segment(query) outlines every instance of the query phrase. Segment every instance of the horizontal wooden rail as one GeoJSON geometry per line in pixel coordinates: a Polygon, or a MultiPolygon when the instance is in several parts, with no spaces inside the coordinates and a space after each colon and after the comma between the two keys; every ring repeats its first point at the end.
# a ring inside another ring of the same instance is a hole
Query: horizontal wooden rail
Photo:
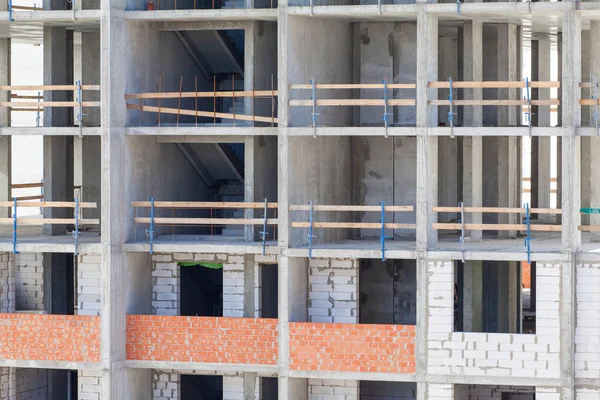
{"type": "MultiPolygon", "coordinates": [[[[464,212],[475,213],[526,213],[526,208],[512,208],[508,207],[504,208],[498,207],[464,207],[462,209],[464,212]]],[[[542,208],[529,208],[530,213],[541,214],[549,214],[558,215],[562,213],[562,209],[542,208]]],[[[433,212],[461,212],[461,208],[462,207],[444,207],[438,206],[433,208],[433,212]]]]}
{"type": "MultiPolygon", "coordinates": [[[[153,218],[154,224],[163,225],[262,225],[266,222],[261,218],[242,218],[238,219],[234,218],[168,218],[157,217],[153,218]]],[[[148,217],[136,217],[133,222],[137,223],[150,224],[153,220],[148,217]]],[[[278,219],[267,219],[266,224],[269,225],[278,225],[278,219]]]]}
{"type": "Polygon", "coordinates": [[[190,98],[233,98],[231,97],[241,98],[245,97],[268,98],[279,95],[277,90],[272,91],[268,90],[262,90],[260,91],[230,91],[208,92],[165,92],[149,93],[127,94],[125,95],[125,99],[167,99],[190,98]]]}
{"type": "Polygon", "coordinates": [[[14,107],[9,111],[14,112],[43,112],[43,108],[14,108],[14,107]]]}
{"type": "MultiPolygon", "coordinates": [[[[452,80],[452,89],[464,89],[487,88],[526,88],[527,86],[525,81],[456,81],[452,80]]],[[[529,88],[560,88],[560,81],[529,81],[529,88]]],[[[435,81],[427,83],[429,88],[449,88],[451,84],[447,81],[435,81]]]]}
{"type": "MultiPolygon", "coordinates": [[[[434,230],[461,230],[463,227],[467,230],[476,230],[485,231],[489,230],[498,231],[523,231],[527,230],[527,225],[523,224],[464,224],[464,226],[459,223],[432,223],[434,230]]],[[[557,232],[562,230],[562,225],[530,225],[529,229],[532,231],[557,232]]]]}
{"type": "MultiPolygon", "coordinates": [[[[379,223],[371,223],[349,222],[313,222],[312,225],[315,228],[352,228],[375,229],[381,229],[383,224],[379,223]]],[[[385,223],[384,222],[384,227],[390,229],[415,229],[417,224],[385,223]]],[[[292,222],[291,225],[294,228],[308,228],[311,226],[310,222],[292,222]]]]}
{"type": "Polygon", "coordinates": [[[43,96],[31,95],[25,95],[11,94],[11,98],[16,99],[28,99],[30,100],[43,99],[43,96]]]}
{"type": "MultiPolygon", "coordinates": [[[[316,89],[383,89],[385,85],[381,84],[317,84],[314,85],[316,89]]],[[[416,89],[416,84],[386,84],[387,89],[416,89]]],[[[313,88],[313,85],[309,84],[290,84],[289,87],[291,89],[303,89],[305,90],[313,88]]]]}
{"type": "MultiPolygon", "coordinates": [[[[316,106],[386,106],[386,101],[382,99],[316,99],[316,106]]],[[[387,106],[415,106],[417,101],[413,99],[387,99],[387,106]]],[[[314,104],[313,100],[289,100],[289,106],[313,106],[314,104]]]]}
{"type": "Polygon", "coordinates": [[[32,183],[25,183],[15,184],[11,184],[11,188],[14,189],[33,188],[43,187],[44,186],[43,182],[36,182],[32,183]]]}
{"type": "MultiPolygon", "coordinates": [[[[333,205],[314,205],[312,207],[313,211],[381,211],[381,206],[361,206],[363,205],[355,206],[333,205]]],[[[413,206],[384,206],[384,211],[389,212],[406,212],[415,210],[413,206]]],[[[309,211],[311,206],[307,205],[292,205],[288,207],[290,211],[309,211]]]]}
{"type": "Polygon", "coordinates": [[[600,104],[600,99],[579,99],[579,105],[589,106],[593,105],[600,104]]]}
{"type": "MultiPolygon", "coordinates": [[[[487,105],[510,106],[528,105],[529,104],[527,100],[505,100],[500,99],[496,100],[453,100],[452,103],[453,106],[487,105]]],[[[560,105],[560,100],[531,100],[531,105],[536,106],[545,106],[560,105]]],[[[449,100],[429,100],[427,104],[434,105],[444,105],[449,106],[451,103],[449,100]]]]}
{"type": "Polygon", "coordinates": [[[44,9],[40,7],[22,6],[12,6],[12,9],[15,10],[35,11],[39,11],[44,9]]]}
{"type": "MultiPolygon", "coordinates": [[[[21,202],[17,201],[17,207],[31,207],[54,208],[76,208],[76,202],[67,202],[53,201],[33,203],[29,202],[21,202]]],[[[79,202],[79,208],[97,208],[97,203],[93,202],[79,202]]],[[[13,207],[13,201],[0,201],[0,207],[13,207]]]]}
{"type": "MultiPolygon", "coordinates": [[[[54,225],[75,224],[76,222],[81,225],[97,225],[100,223],[99,219],[79,219],[76,221],[73,217],[73,219],[33,218],[17,218],[17,225],[29,225],[33,226],[42,225],[54,225]]],[[[0,224],[11,224],[15,221],[11,218],[0,218],[0,224]]],[[[39,203],[33,203],[37,206],[39,206],[39,203]]]]}
{"type": "MultiPolygon", "coordinates": [[[[189,209],[263,209],[265,204],[264,202],[182,202],[160,201],[154,201],[154,208],[166,208],[189,209]]],[[[142,207],[151,208],[151,201],[135,201],[130,203],[134,207],[142,207]]],[[[272,209],[277,208],[277,203],[267,203],[267,208],[272,209]]]]}
{"type": "MultiPolygon", "coordinates": [[[[521,179],[523,180],[521,181],[526,182],[531,182],[531,178],[529,177],[525,177],[521,179]]],[[[557,178],[550,178],[550,181],[553,182],[557,182],[557,178]]]]}
{"type": "Polygon", "coordinates": [[[55,102],[52,101],[48,102],[0,102],[0,107],[81,107],[101,107],[101,101],[85,101],[81,103],[65,101],[57,101],[55,102]]]}
{"type": "MultiPolygon", "coordinates": [[[[16,85],[14,86],[0,85],[0,91],[30,90],[33,91],[65,91],[78,90],[80,86],[76,85],[33,85],[29,86],[25,85],[16,85]]],[[[81,89],[85,91],[100,91],[100,85],[81,85],[81,89]]]]}
{"type": "MultiPolygon", "coordinates": [[[[16,197],[17,201],[37,200],[42,200],[44,199],[44,195],[34,195],[30,196],[22,196],[16,197]]],[[[39,203],[36,203],[36,206],[39,206],[39,203]]]]}
{"type": "Polygon", "coordinates": [[[127,108],[130,109],[140,110],[146,112],[154,112],[164,114],[184,115],[215,118],[234,119],[236,120],[253,121],[269,123],[278,123],[278,118],[255,116],[240,114],[231,114],[209,111],[197,111],[181,109],[150,106],[145,105],[141,106],[138,104],[127,104],[127,108]]]}

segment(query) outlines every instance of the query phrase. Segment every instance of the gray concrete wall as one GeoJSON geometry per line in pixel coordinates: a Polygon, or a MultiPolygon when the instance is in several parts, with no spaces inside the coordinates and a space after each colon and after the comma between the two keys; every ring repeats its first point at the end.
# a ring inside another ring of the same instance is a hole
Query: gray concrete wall
{"type": "MultiPolygon", "coordinates": [[[[347,137],[332,137],[312,139],[294,137],[289,139],[289,180],[290,184],[289,193],[289,205],[307,204],[310,200],[315,205],[351,205],[352,179],[351,138],[347,137]]],[[[315,229],[313,243],[334,241],[348,238],[347,229],[315,229]]],[[[321,212],[314,213],[314,221],[348,221],[350,216],[343,212],[321,212]]],[[[306,229],[295,228],[291,230],[290,245],[297,246],[307,244],[306,229]]],[[[308,221],[308,212],[293,211],[291,217],[293,221],[308,221]]]]}
{"type": "Polygon", "coordinates": [[[308,258],[288,258],[288,270],[289,309],[289,322],[308,322],[308,258]]]}
{"type": "MultiPolygon", "coordinates": [[[[254,191],[254,198],[251,200],[259,202],[266,198],[269,202],[277,202],[278,187],[278,152],[277,137],[269,136],[258,136],[251,139],[254,141],[254,163],[253,167],[254,191]]],[[[276,239],[274,227],[269,227],[267,239],[272,240],[276,239]]],[[[263,210],[254,210],[254,216],[258,218],[263,216],[263,210]]],[[[270,218],[275,216],[274,210],[269,210],[267,214],[270,218]]],[[[258,233],[261,229],[255,229],[255,239],[259,241],[258,233]]]]}
{"type": "MultiPolygon", "coordinates": [[[[386,205],[416,205],[416,138],[408,137],[387,138],[379,137],[352,137],[352,161],[353,175],[352,204],[359,205],[376,205],[383,200],[386,205]]],[[[406,212],[386,213],[386,221],[400,223],[416,223],[416,212],[406,212]]],[[[380,222],[380,213],[374,212],[366,212],[364,213],[354,213],[358,222],[380,222]]],[[[392,230],[388,228],[385,235],[397,237],[414,237],[415,231],[411,229],[392,230]]],[[[380,232],[372,229],[361,229],[360,236],[364,238],[379,238],[380,232]]]]}
{"type": "MultiPolygon", "coordinates": [[[[413,22],[396,22],[394,25],[394,83],[416,84],[417,72],[417,24],[413,22]]],[[[416,106],[403,106],[401,107],[394,107],[394,124],[404,126],[414,126],[416,123],[416,106]]],[[[412,89],[396,89],[394,92],[394,99],[416,99],[416,90],[412,89]]],[[[393,0],[394,4],[404,3],[404,0],[393,0]]]]}
{"type": "Polygon", "coordinates": [[[151,314],[152,308],[152,274],[148,272],[152,265],[151,256],[146,253],[127,253],[127,262],[125,288],[125,298],[126,314],[151,314]]]}
{"type": "MultiPolygon", "coordinates": [[[[278,88],[277,61],[277,24],[273,22],[269,22],[257,21],[254,25],[254,37],[253,74],[254,90],[271,90],[273,83],[273,88],[276,92],[278,88]]],[[[254,99],[254,115],[269,117],[273,114],[277,118],[277,97],[275,97],[274,111],[272,111],[272,98],[254,99]]],[[[268,123],[255,123],[256,126],[268,126],[268,123]]],[[[251,102],[251,99],[246,100],[251,102]]]]}
{"type": "Polygon", "coordinates": [[[48,395],[48,375],[46,369],[38,368],[16,368],[16,395],[15,400],[46,400],[48,395]]]}
{"type": "MultiPolygon", "coordinates": [[[[176,144],[158,144],[155,138],[129,136],[123,150],[127,155],[127,173],[124,177],[123,183],[128,190],[125,201],[128,217],[124,225],[130,241],[134,239],[133,209],[130,205],[131,201],[147,200],[153,196],[155,200],[170,201],[212,201],[213,197],[211,192],[197,173],[184,156],[176,144]]],[[[135,240],[146,240],[145,225],[136,225],[135,230],[135,240]]],[[[157,234],[169,234],[173,232],[171,227],[165,227],[161,228],[157,226],[157,234]]],[[[184,217],[195,214],[178,211],[174,215],[184,217]]],[[[175,233],[183,233],[190,232],[190,229],[175,229],[175,233]]],[[[163,210],[164,215],[172,216],[171,212],[163,210]]],[[[138,216],[144,215],[141,209],[138,209],[138,216]]],[[[159,210],[155,216],[159,216],[159,210]]]]}
{"type": "MultiPolygon", "coordinates": [[[[308,84],[310,79],[314,79],[316,83],[352,83],[352,63],[353,57],[352,34],[352,23],[329,19],[320,19],[288,16],[288,75],[290,84],[308,84]]],[[[352,124],[352,112],[350,107],[319,107],[317,119],[319,126],[346,126],[352,124]]],[[[289,126],[312,126],[311,116],[312,107],[290,107],[289,126]]],[[[346,91],[340,90],[318,90],[316,98],[350,98],[346,91]]],[[[310,99],[311,94],[310,90],[290,90],[290,99],[310,99]]]]}

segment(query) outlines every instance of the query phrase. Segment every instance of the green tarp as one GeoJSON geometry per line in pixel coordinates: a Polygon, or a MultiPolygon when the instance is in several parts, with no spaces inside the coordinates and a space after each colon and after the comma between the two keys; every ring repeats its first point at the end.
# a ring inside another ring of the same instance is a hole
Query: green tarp
{"type": "Polygon", "coordinates": [[[199,266],[212,269],[222,269],[223,265],[219,263],[203,262],[179,262],[178,264],[183,267],[194,267],[199,266]]]}

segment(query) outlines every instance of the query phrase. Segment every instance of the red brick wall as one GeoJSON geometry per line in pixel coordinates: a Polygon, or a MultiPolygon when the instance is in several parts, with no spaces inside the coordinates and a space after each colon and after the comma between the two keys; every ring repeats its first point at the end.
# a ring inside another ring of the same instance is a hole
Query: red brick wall
{"type": "Polygon", "coordinates": [[[297,370],[316,370],[339,371],[415,373],[414,341],[415,337],[415,326],[411,325],[334,324],[313,323],[290,323],[290,369],[297,370]]]}
{"type": "Polygon", "coordinates": [[[278,332],[276,319],[228,318],[138,315],[127,315],[127,359],[132,360],[227,363],[256,364],[276,364],[278,359],[278,332]]]}
{"type": "Polygon", "coordinates": [[[531,269],[530,264],[523,260],[522,265],[522,283],[524,288],[530,288],[531,276],[531,269]]]}
{"type": "Polygon", "coordinates": [[[100,317],[92,316],[21,314],[2,314],[0,316],[0,358],[20,360],[47,360],[81,362],[100,362],[100,317]]]}

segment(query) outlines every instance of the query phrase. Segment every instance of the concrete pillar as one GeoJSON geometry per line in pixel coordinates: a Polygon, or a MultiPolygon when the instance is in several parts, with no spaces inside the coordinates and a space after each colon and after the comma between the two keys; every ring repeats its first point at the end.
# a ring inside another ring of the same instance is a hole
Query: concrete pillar
{"type": "MultiPolygon", "coordinates": [[[[81,193],[80,200],[87,202],[97,202],[97,209],[90,208],[82,209],[82,214],[84,218],[100,219],[101,213],[101,160],[101,138],[96,136],[82,137],[81,158],[82,173],[81,176],[81,193]]],[[[99,229],[99,226],[87,226],[90,228],[99,229]]]]}
{"type": "MultiPolygon", "coordinates": [[[[589,175],[590,207],[600,207],[600,158],[596,155],[600,154],[600,139],[596,137],[592,137],[589,141],[590,160],[589,175]]],[[[591,48],[590,61],[591,68],[590,73],[592,77],[600,77],[600,55],[594,53],[600,50],[600,21],[596,20],[590,23],[591,48]]],[[[590,225],[600,225],[600,215],[590,215],[590,225]]],[[[591,240],[595,242],[600,241],[600,232],[591,232],[591,240]]]]}
{"type": "Polygon", "coordinates": [[[530,266],[530,311],[535,311],[536,309],[537,295],[536,284],[537,280],[536,269],[536,262],[532,262],[530,266]]]}
{"type": "Polygon", "coordinates": [[[507,288],[508,292],[508,333],[521,333],[521,324],[522,314],[520,308],[521,300],[521,284],[519,263],[511,260],[508,264],[508,284],[507,288]]]}
{"type": "Polygon", "coordinates": [[[437,81],[438,25],[438,19],[435,15],[428,13],[426,8],[419,7],[417,11],[417,29],[418,33],[417,54],[417,200],[416,208],[417,212],[417,240],[417,250],[423,250],[434,247],[437,242],[437,233],[431,226],[436,220],[436,215],[433,211],[433,207],[437,204],[438,196],[437,184],[438,168],[438,137],[427,136],[427,127],[438,125],[437,108],[428,106],[427,99],[437,99],[437,91],[427,88],[429,81],[437,81]]]}
{"type": "MultiPolygon", "coordinates": [[[[463,138],[463,201],[466,206],[481,207],[483,198],[483,158],[482,138],[477,136],[463,138]]],[[[481,81],[483,76],[482,30],[483,24],[479,21],[466,21],[463,30],[463,81],[481,81]]],[[[463,126],[482,126],[483,116],[481,105],[480,106],[463,107],[463,126]]],[[[482,100],[482,89],[473,89],[464,91],[465,99],[482,100]]],[[[482,222],[482,214],[468,213],[465,218],[466,222],[477,224],[482,222]]],[[[482,239],[482,231],[470,231],[470,241],[478,241],[482,239]]]]}
{"type": "MultiPolygon", "coordinates": [[[[73,183],[74,173],[73,138],[64,136],[44,136],[44,197],[46,201],[73,201],[74,187],[73,183]]],[[[73,218],[73,209],[63,208],[44,208],[43,211],[44,218],[73,218]]],[[[67,229],[67,225],[44,225],[44,233],[50,235],[58,235],[65,234],[67,229]]]]}
{"type": "MultiPolygon", "coordinates": [[[[11,136],[0,136],[0,201],[6,201],[12,199],[11,188],[11,136]]],[[[11,85],[11,39],[0,39],[0,85],[11,85]]],[[[11,125],[9,108],[4,107],[0,109],[0,127],[8,127],[11,125]]],[[[11,92],[3,90],[0,94],[0,101],[10,101],[11,92]]],[[[10,210],[5,207],[0,210],[0,217],[10,217],[10,210]]]]}
{"type": "MultiPolygon", "coordinates": [[[[82,42],[81,47],[81,80],[83,85],[100,85],[100,32],[82,32],[81,35],[82,42]]],[[[84,109],[85,116],[83,116],[83,126],[100,126],[100,107],[90,107],[84,109]]],[[[83,101],[100,101],[100,91],[83,91],[83,101]]],[[[77,114],[77,108],[75,112],[77,114]]]]}
{"type": "Polygon", "coordinates": [[[482,261],[465,261],[463,271],[463,297],[464,301],[463,308],[463,332],[481,332],[482,328],[482,272],[482,261]]]}

